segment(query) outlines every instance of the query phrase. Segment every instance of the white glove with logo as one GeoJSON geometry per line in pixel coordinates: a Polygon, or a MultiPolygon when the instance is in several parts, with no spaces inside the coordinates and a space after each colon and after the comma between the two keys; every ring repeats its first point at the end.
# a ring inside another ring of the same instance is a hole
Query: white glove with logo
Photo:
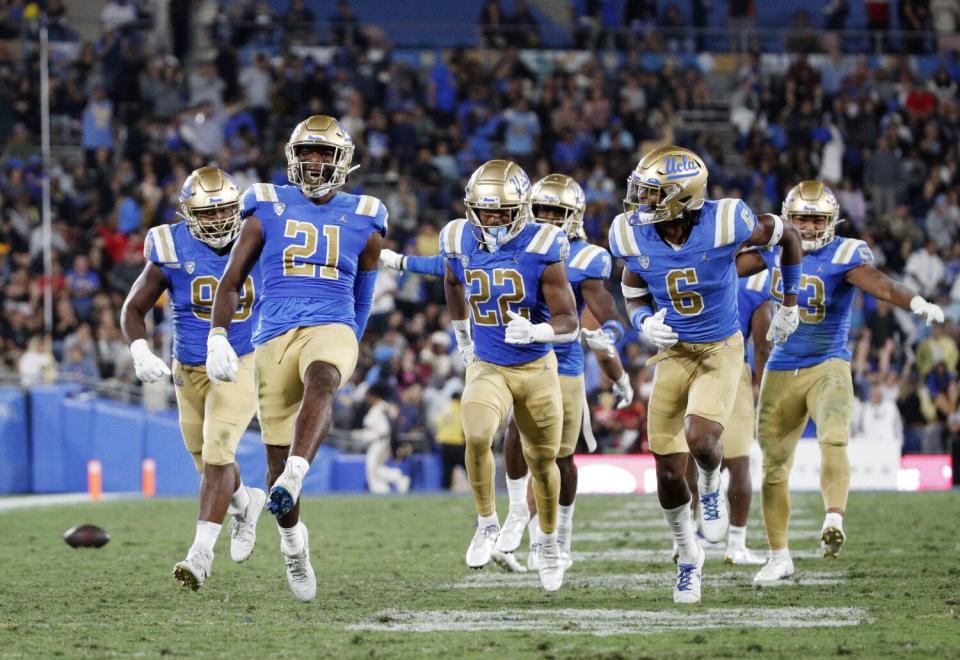
{"type": "Polygon", "coordinates": [[[799,324],[798,307],[781,305],[777,310],[772,320],[766,335],[766,339],[776,344],[783,344],[787,339],[797,328],[799,324]]]}
{"type": "MultiPolygon", "coordinates": [[[[553,327],[548,323],[533,324],[526,318],[508,309],[508,315],[511,319],[505,330],[505,341],[509,344],[552,343],[556,336],[553,327]]],[[[571,338],[576,338],[574,334],[571,338]]]]}
{"type": "Polygon", "coordinates": [[[923,321],[928,327],[934,323],[941,324],[944,322],[944,314],[942,308],[935,304],[927,301],[921,296],[918,295],[910,300],[910,310],[923,321]]]}
{"type": "Polygon", "coordinates": [[[631,385],[629,375],[625,370],[620,378],[612,384],[612,391],[618,399],[617,409],[622,409],[628,407],[632,402],[634,395],[634,391],[631,385]]]}
{"type": "Polygon", "coordinates": [[[616,342],[612,333],[606,330],[602,329],[591,330],[583,329],[580,334],[586,341],[588,347],[592,350],[600,352],[605,352],[612,357],[616,355],[616,342]]]}
{"type": "Polygon", "coordinates": [[[457,343],[458,353],[466,366],[476,359],[473,342],[470,333],[470,327],[469,320],[452,320],[451,323],[457,343]]]}
{"type": "Polygon", "coordinates": [[[676,344],[679,338],[677,333],[673,331],[671,327],[664,322],[666,309],[660,309],[658,312],[644,319],[641,325],[641,329],[645,337],[653,344],[662,350],[671,347],[676,344]]]}
{"type": "Polygon", "coordinates": [[[235,382],[239,371],[238,358],[226,335],[220,332],[208,334],[207,345],[206,374],[213,383],[228,382],[235,382]]]}
{"type": "Polygon", "coordinates": [[[171,371],[163,360],[152,353],[145,339],[139,339],[130,344],[130,349],[134,364],[136,376],[141,381],[147,383],[155,382],[161,379],[165,376],[171,376],[171,371]]]}
{"type": "Polygon", "coordinates": [[[403,261],[404,255],[398,253],[389,249],[382,249],[380,253],[379,264],[380,267],[399,271],[403,271],[403,261]]]}

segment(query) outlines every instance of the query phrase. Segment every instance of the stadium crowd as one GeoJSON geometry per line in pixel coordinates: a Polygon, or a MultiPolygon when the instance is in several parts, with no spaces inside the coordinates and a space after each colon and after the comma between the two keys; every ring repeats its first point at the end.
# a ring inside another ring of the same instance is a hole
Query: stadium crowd
{"type": "MultiPolygon", "coordinates": [[[[464,179],[482,161],[500,156],[518,161],[535,179],[552,171],[568,172],[583,184],[587,198],[585,225],[590,240],[604,247],[610,222],[620,210],[625,178],[641,154],[654,145],[677,142],[703,155],[710,169],[711,197],[742,196],[756,212],[777,212],[785,191],[802,178],[821,178],[835,189],[846,221],[839,233],[863,238],[873,247],[879,266],[945,308],[950,321],[934,331],[916,325],[910,315],[861,296],[854,315],[854,371],[861,412],[856,425],[867,435],[902,432],[905,452],[940,451],[960,438],[958,367],[960,272],[960,59],[949,53],[933,77],[917,74],[907,56],[893,55],[881,61],[844,59],[835,46],[816,64],[804,54],[793,54],[782,72],[765,66],[759,54],[736,54],[727,91],[710,88],[699,65],[664,56],[651,65],[648,55],[673,48],[665,39],[631,40],[619,59],[583,54],[555,67],[525,59],[508,32],[481,32],[494,49],[426,50],[397,57],[381,28],[360,24],[344,1],[325,22],[296,0],[285,16],[264,2],[200,3],[194,30],[161,29],[140,3],[110,0],[103,9],[100,38],[78,43],[59,0],[45,2],[55,40],[49,86],[55,157],[51,171],[54,321],[51,337],[44,339],[39,92],[40,76],[34,24],[39,4],[0,0],[0,279],[2,371],[30,384],[58,374],[135,383],[129,351],[117,328],[123,297],[143,267],[142,243],[148,227],[177,220],[176,194],[189,171],[212,161],[235,175],[242,187],[257,181],[287,183],[283,147],[293,125],[311,113],[336,114],[356,141],[360,169],[348,185],[383,198],[391,213],[390,247],[407,253],[436,254],[438,231],[447,220],[461,216],[464,179]],[[727,103],[736,142],[726,146],[714,133],[684,126],[684,113],[727,103]]],[[[360,425],[367,389],[376,382],[390,385],[397,433],[419,433],[456,446],[457,432],[433,424],[450,418],[463,368],[453,349],[440,281],[382,271],[357,373],[341,392],[336,424],[343,429],[360,425]]],[[[604,452],[646,452],[645,405],[652,376],[643,364],[653,349],[634,333],[621,349],[639,396],[626,410],[617,410],[594,360],[587,373],[595,432],[604,452]]],[[[162,306],[154,311],[157,347],[168,327],[162,306]]],[[[615,270],[610,289],[620,299],[615,270]]]]}

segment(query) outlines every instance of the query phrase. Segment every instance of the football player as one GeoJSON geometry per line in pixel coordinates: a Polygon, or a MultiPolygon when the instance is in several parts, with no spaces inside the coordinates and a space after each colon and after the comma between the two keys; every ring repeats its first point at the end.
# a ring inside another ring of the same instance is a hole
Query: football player
{"type": "MultiPolygon", "coordinates": [[[[582,226],[585,207],[585,196],[579,184],[569,176],[551,173],[533,185],[530,199],[534,221],[559,226],[570,241],[569,255],[566,260],[567,274],[576,298],[578,315],[587,307],[604,325],[598,329],[581,331],[590,347],[596,350],[602,368],[614,383],[613,389],[619,400],[618,407],[625,407],[632,402],[633,389],[613,346],[624,336],[624,329],[617,318],[615,303],[602,281],[609,278],[612,265],[608,251],[588,243],[582,226]]],[[[583,351],[577,341],[554,346],[563,398],[563,432],[557,463],[560,473],[560,490],[558,514],[558,536],[561,555],[566,567],[570,566],[570,548],[577,475],[573,455],[582,425],[586,429],[583,351]]],[[[537,517],[531,518],[531,510],[536,513],[536,506],[523,453],[520,433],[512,418],[507,430],[504,450],[510,506],[493,555],[495,561],[509,570],[519,570],[520,566],[511,555],[519,546],[525,528],[530,522],[531,552],[528,556],[528,567],[537,571],[537,517]]],[[[389,250],[382,250],[380,265],[430,275],[440,275],[444,257],[403,256],[389,250]]]]}
{"type": "Polygon", "coordinates": [[[214,299],[212,328],[207,343],[207,373],[221,381],[233,381],[237,374],[237,356],[227,340],[233,309],[244,281],[258,259],[263,279],[259,318],[253,339],[260,422],[267,455],[269,492],[267,507],[277,518],[289,586],[298,600],[309,603],[316,595],[316,579],[310,562],[308,531],[299,518],[299,495],[310,464],[329,429],[335,392],[353,374],[358,354],[358,344],[370,314],[382,237],[386,234],[388,211],[375,197],[339,192],[350,171],[355,145],[344,127],[333,117],[315,115],[297,125],[286,146],[289,185],[255,184],[244,193],[240,210],[245,220],[214,299]]]}
{"type": "Polygon", "coordinates": [[[539,577],[546,591],[557,591],[563,583],[564,565],[560,558],[557,529],[559,478],[556,457],[560,449],[563,421],[562,396],[553,344],[571,342],[579,336],[576,303],[563,265],[571,250],[565,234],[558,226],[530,223],[529,179],[523,169],[511,161],[493,160],[483,164],[472,175],[464,192],[468,218],[451,221],[440,234],[440,249],[448,264],[444,280],[447,303],[460,353],[467,365],[465,385],[461,400],[461,417],[466,443],[466,465],[478,515],[476,532],[466,552],[466,564],[479,569],[489,562],[501,531],[494,498],[494,460],[491,446],[494,435],[512,409],[522,436],[524,454],[531,473],[540,517],[541,544],[539,577]]]}
{"type": "Polygon", "coordinates": [[[611,224],[609,243],[614,256],[625,259],[622,286],[632,323],[660,350],[647,364],[657,364],[649,404],[648,433],[651,450],[655,455],[659,500],[679,551],[678,571],[673,600],[678,603],[699,603],[704,552],[697,542],[690,515],[691,495],[684,478],[690,453],[699,467],[699,495],[704,538],[713,543],[724,539],[729,518],[719,476],[723,450],[719,439],[730,418],[743,368],[744,346],[738,323],[736,254],[743,245],[771,246],[782,243],[785,300],[774,316],[767,337],[781,343],[797,326],[796,294],[800,276],[800,238],[796,229],[771,216],[759,221],[746,204],[736,199],[704,200],[708,170],[696,153],[677,147],[664,147],[646,153],[628,179],[624,210],[611,224]]]}
{"type": "MultiPolygon", "coordinates": [[[[758,417],[758,437],[763,455],[762,512],[770,549],[770,558],[753,579],[756,585],[780,584],[795,573],[787,542],[790,511],[788,479],[796,446],[810,417],[815,421],[821,453],[820,483],[826,513],[820,536],[823,556],[837,557],[845,541],[843,518],[848,496],[850,468],[846,450],[853,407],[853,392],[848,343],[854,288],[858,288],[875,297],[913,312],[927,324],[944,322],[943,310],[876,269],[871,249],[862,240],[835,237],[835,227],[840,222],[838,202],[830,189],[815,180],[804,181],[792,188],[782,205],[782,215],[789,225],[797,227],[802,235],[803,274],[799,289],[799,329],[786,342],[773,348],[761,382],[758,417]]],[[[738,258],[738,269],[745,274],[767,268],[773,259],[772,294],[782,300],[782,256],[768,254],[745,253],[738,258]]]]}
{"type": "Polygon", "coordinates": [[[233,323],[226,339],[239,357],[235,382],[214,387],[205,370],[204,340],[209,331],[213,296],[240,228],[240,190],[228,174],[215,167],[203,167],[189,174],[178,197],[184,222],[151,228],[144,243],[145,268],[132,287],[121,311],[121,326],[132,353],[137,377],[144,382],[154,382],[172,373],[163,361],[151,352],[146,339],[145,318],[165,291],[169,291],[173,313],[173,374],[181,431],[187,448],[201,474],[200,507],[195,539],[184,561],[175,564],[174,576],[196,591],[211,573],[214,546],[227,513],[233,516],[230,528],[232,560],[240,562],[250,557],[256,538],[256,524],[266,498],[264,491],[243,485],[235,460],[236,448],[255,411],[255,398],[251,337],[255,313],[257,271],[243,279],[241,291],[231,312],[233,323]]]}

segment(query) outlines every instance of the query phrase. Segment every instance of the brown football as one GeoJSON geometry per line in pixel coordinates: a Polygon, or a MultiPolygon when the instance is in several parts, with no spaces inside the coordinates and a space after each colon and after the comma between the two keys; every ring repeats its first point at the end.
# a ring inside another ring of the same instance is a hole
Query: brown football
{"type": "Polygon", "coordinates": [[[105,545],[111,538],[109,534],[103,529],[95,525],[89,524],[84,524],[71,528],[64,533],[64,539],[67,544],[74,548],[86,547],[93,548],[99,548],[105,545]]]}

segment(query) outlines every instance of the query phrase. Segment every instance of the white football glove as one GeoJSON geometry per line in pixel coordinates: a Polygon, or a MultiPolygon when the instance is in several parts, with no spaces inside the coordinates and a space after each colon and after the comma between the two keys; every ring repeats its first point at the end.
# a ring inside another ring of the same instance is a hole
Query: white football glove
{"type": "Polygon", "coordinates": [[[403,261],[404,255],[401,254],[389,249],[382,249],[380,253],[379,264],[380,267],[399,271],[403,271],[403,261]]]}
{"type": "Polygon", "coordinates": [[[465,365],[468,365],[476,359],[474,345],[470,333],[470,325],[469,320],[452,320],[451,323],[454,333],[456,339],[458,352],[465,365]]]}
{"type": "Polygon", "coordinates": [[[134,364],[136,376],[140,381],[147,383],[155,382],[161,379],[165,376],[171,376],[171,371],[163,360],[152,353],[145,339],[139,339],[130,344],[130,349],[134,364]]]}
{"type": "Polygon", "coordinates": [[[777,310],[772,320],[766,335],[766,339],[776,344],[783,344],[791,334],[797,329],[799,322],[798,307],[781,305],[777,310]]]}
{"type": "Polygon", "coordinates": [[[672,330],[671,326],[664,322],[666,309],[660,309],[658,312],[646,318],[641,324],[641,329],[645,337],[653,344],[662,350],[671,347],[676,344],[679,338],[678,334],[672,330]]]}
{"type": "Polygon", "coordinates": [[[944,314],[942,308],[935,304],[927,301],[921,296],[918,295],[910,300],[910,310],[923,321],[928,327],[934,323],[941,324],[944,322],[944,314]]]}
{"type": "Polygon", "coordinates": [[[213,383],[228,382],[235,382],[239,369],[238,358],[227,337],[222,334],[215,333],[208,336],[207,345],[206,374],[213,383]]]}
{"type": "Polygon", "coordinates": [[[628,407],[632,402],[634,395],[634,391],[630,382],[629,374],[625,370],[620,378],[613,383],[612,387],[612,391],[618,399],[616,409],[622,409],[628,407]]]}
{"type": "Polygon", "coordinates": [[[589,348],[598,352],[605,352],[612,357],[616,355],[616,342],[613,336],[612,332],[602,329],[590,330],[583,329],[580,334],[586,341],[589,348]]]}
{"type": "Polygon", "coordinates": [[[552,343],[556,336],[553,327],[548,323],[542,323],[534,324],[526,318],[508,309],[508,315],[511,319],[505,330],[505,342],[509,344],[552,343]]]}

